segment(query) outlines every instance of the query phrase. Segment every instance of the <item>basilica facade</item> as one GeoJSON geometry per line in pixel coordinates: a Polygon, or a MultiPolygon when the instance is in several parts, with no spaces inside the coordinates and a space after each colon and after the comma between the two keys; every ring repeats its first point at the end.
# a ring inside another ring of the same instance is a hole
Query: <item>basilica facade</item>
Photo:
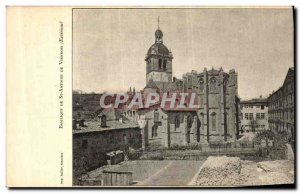
{"type": "Polygon", "coordinates": [[[155,32],[155,42],[148,50],[145,58],[146,66],[146,87],[141,91],[145,99],[149,93],[168,93],[168,95],[175,92],[182,93],[196,93],[199,104],[198,108],[162,108],[159,103],[153,105],[149,108],[138,109],[134,114],[125,112],[126,117],[133,119],[143,119],[145,123],[142,129],[142,138],[144,147],[152,147],[157,146],[170,147],[175,145],[184,146],[213,143],[214,142],[222,142],[233,141],[237,139],[240,125],[239,116],[239,103],[237,77],[235,70],[231,70],[225,73],[222,68],[218,69],[209,69],[204,68],[202,72],[192,71],[183,75],[181,79],[176,78],[172,76],[172,67],[173,53],[163,44],[163,34],[162,30],[158,28],[155,32]]]}

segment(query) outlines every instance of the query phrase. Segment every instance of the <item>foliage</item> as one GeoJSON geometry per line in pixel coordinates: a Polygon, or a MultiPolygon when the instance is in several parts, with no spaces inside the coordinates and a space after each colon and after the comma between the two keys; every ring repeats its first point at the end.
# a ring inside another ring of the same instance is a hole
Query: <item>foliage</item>
{"type": "Polygon", "coordinates": [[[253,140],[255,143],[261,144],[261,141],[266,139],[271,140],[273,140],[275,136],[275,134],[270,130],[264,130],[264,131],[257,133],[253,140]]]}
{"type": "Polygon", "coordinates": [[[285,132],[280,132],[275,135],[275,133],[269,130],[267,130],[257,134],[254,139],[254,142],[260,147],[257,153],[258,153],[258,155],[272,160],[285,159],[286,153],[286,145],[287,141],[286,139],[287,133],[285,132]],[[266,142],[266,146],[264,147],[261,145],[263,140],[266,142]],[[268,143],[273,140],[272,145],[268,143]]]}
{"type": "Polygon", "coordinates": [[[281,132],[277,134],[279,135],[275,135],[274,141],[274,145],[270,148],[269,156],[271,160],[284,159],[286,158],[286,152],[287,148],[286,145],[287,141],[285,136],[287,136],[286,133],[287,132],[281,132]]]}
{"type": "Polygon", "coordinates": [[[128,158],[131,160],[135,160],[139,159],[142,155],[143,154],[143,150],[141,149],[134,149],[130,147],[129,150],[128,154],[128,158]]]}

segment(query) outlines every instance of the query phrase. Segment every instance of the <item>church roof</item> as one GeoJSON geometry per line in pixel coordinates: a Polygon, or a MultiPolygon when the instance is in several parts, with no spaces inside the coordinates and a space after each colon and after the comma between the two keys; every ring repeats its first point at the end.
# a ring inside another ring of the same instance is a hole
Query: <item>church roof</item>
{"type": "Polygon", "coordinates": [[[108,131],[126,129],[139,128],[139,126],[136,122],[128,120],[124,122],[121,123],[120,121],[110,120],[112,121],[106,121],[107,127],[101,127],[99,121],[93,121],[85,122],[86,127],[79,127],[81,128],[77,130],[73,130],[73,134],[90,133],[108,131]]]}
{"type": "Polygon", "coordinates": [[[290,81],[294,81],[294,75],[295,77],[294,71],[294,67],[290,67],[292,68],[289,68],[288,72],[285,78],[283,85],[290,81]]]}
{"type": "Polygon", "coordinates": [[[258,104],[267,103],[267,99],[265,98],[256,98],[254,99],[242,101],[239,103],[244,104],[258,104]]]}
{"type": "Polygon", "coordinates": [[[161,55],[168,56],[170,52],[166,46],[162,43],[155,43],[148,49],[147,56],[148,56],[152,54],[159,55],[161,55]]]}
{"type": "Polygon", "coordinates": [[[162,38],[163,34],[162,31],[159,29],[158,28],[155,32],[155,36],[158,37],[156,36],[161,36],[162,38]]]}
{"type": "Polygon", "coordinates": [[[156,81],[150,80],[147,84],[145,88],[145,89],[147,88],[151,88],[158,89],[162,92],[165,92],[173,90],[173,91],[177,90],[177,86],[175,82],[168,82],[156,81]]]}
{"type": "Polygon", "coordinates": [[[158,88],[154,81],[152,80],[150,80],[147,84],[145,88],[152,88],[157,89],[158,88]]]}
{"type": "Polygon", "coordinates": [[[155,83],[160,90],[162,92],[166,92],[171,90],[175,90],[177,89],[177,85],[173,82],[165,82],[155,81],[155,83]]]}
{"type": "Polygon", "coordinates": [[[221,72],[220,71],[212,68],[211,70],[208,70],[208,74],[213,75],[217,75],[221,72]]]}

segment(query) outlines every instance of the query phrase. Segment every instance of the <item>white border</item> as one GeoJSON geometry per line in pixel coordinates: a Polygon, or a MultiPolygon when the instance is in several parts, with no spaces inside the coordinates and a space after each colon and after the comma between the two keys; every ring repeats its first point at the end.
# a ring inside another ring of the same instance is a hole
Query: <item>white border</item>
{"type": "MultiPolygon", "coordinates": [[[[103,6],[155,6],[159,5],[170,6],[240,6],[287,6],[294,5],[296,9],[300,7],[300,1],[294,0],[254,0],[250,1],[232,0],[223,1],[221,0],[214,0],[201,1],[195,2],[195,0],[164,0],[166,1],[156,0],[147,1],[145,0],[141,1],[125,0],[112,0],[108,1],[86,0],[73,1],[69,0],[51,0],[46,1],[34,0],[30,0],[26,1],[22,0],[2,0],[0,3],[0,29],[1,31],[0,42],[1,55],[0,70],[0,125],[0,165],[1,169],[0,176],[0,188],[1,192],[7,192],[10,190],[5,187],[5,178],[6,174],[5,163],[5,143],[6,113],[6,64],[6,15],[5,6],[36,6],[34,5],[42,6],[103,6]]],[[[171,192],[175,190],[154,190],[157,191],[171,192]]],[[[132,191],[130,190],[114,190],[119,192],[128,191],[132,191]]],[[[297,22],[298,30],[299,32],[299,18],[297,18],[297,22]]],[[[23,191],[32,192],[36,190],[20,190],[23,191]]],[[[297,138],[299,141],[299,131],[297,131],[297,138]]],[[[209,191],[207,190],[200,190],[195,189],[195,191],[209,191]]],[[[297,81],[297,90],[299,90],[299,84],[297,81]]],[[[298,112],[297,118],[298,122],[300,116],[298,112]]],[[[299,48],[296,53],[299,57],[299,48]]],[[[79,190],[82,192],[85,192],[89,190],[79,190]]],[[[109,191],[103,189],[100,191],[109,191]]],[[[243,190],[249,192],[252,190],[243,190]]],[[[233,190],[228,189],[229,192],[233,190]]],[[[212,190],[213,192],[219,190],[212,190]]],[[[297,98],[299,100],[299,94],[297,98]]],[[[136,191],[142,191],[141,189],[136,191]]],[[[297,43],[298,46],[298,40],[297,43]]]]}

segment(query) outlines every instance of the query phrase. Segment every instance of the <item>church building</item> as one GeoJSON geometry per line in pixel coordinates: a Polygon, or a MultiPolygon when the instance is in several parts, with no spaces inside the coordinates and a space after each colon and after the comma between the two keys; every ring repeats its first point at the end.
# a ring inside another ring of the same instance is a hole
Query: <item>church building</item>
{"type": "Polygon", "coordinates": [[[154,92],[159,94],[168,93],[195,93],[200,101],[199,108],[194,109],[188,108],[162,108],[158,103],[146,109],[138,109],[136,116],[144,120],[146,123],[142,129],[142,138],[145,147],[152,147],[157,146],[170,147],[175,145],[184,146],[213,143],[214,142],[224,142],[236,140],[238,135],[240,122],[239,119],[239,103],[237,77],[235,70],[230,70],[227,74],[222,68],[218,69],[205,69],[201,72],[192,71],[183,75],[181,80],[172,76],[172,61],[174,58],[172,53],[163,42],[163,33],[159,26],[155,33],[155,42],[148,50],[145,58],[146,66],[146,87],[141,91],[145,99],[148,94],[154,92]]]}

